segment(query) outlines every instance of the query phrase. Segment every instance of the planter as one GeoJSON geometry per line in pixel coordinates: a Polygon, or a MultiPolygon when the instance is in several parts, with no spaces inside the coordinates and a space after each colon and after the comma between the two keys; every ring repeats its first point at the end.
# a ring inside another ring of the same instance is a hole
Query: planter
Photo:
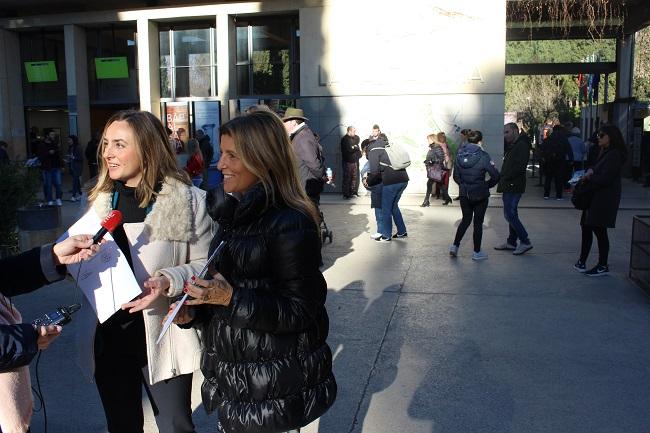
{"type": "Polygon", "coordinates": [[[29,206],[17,209],[17,217],[19,232],[18,240],[20,250],[25,251],[35,247],[46,243],[55,241],[59,233],[61,224],[61,209],[57,206],[29,206]]]}

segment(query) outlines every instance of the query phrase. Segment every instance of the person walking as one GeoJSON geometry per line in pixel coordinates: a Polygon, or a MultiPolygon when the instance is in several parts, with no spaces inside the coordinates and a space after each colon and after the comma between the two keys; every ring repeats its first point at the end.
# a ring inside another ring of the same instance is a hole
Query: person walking
{"type": "MultiPolygon", "coordinates": [[[[429,134],[427,137],[429,148],[424,163],[427,170],[427,179],[425,199],[421,205],[421,207],[429,207],[430,203],[429,199],[433,191],[434,184],[438,190],[437,184],[441,184],[444,180],[445,154],[443,149],[437,141],[437,134],[429,134]]],[[[435,198],[440,199],[439,192],[435,198]]],[[[445,205],[447,201],[445,197],[445,205]]]]}
{"type": "Polygon", "coordinates": [[[556,195],[556,200],[562,200],[563,193],[568,161],[573,161],[571,146],[565,134],[565,131],[562,125],[554,125],[553,131],[543,144],[541,150],[543,161],[545,181],[544,184],[544,199],[549,199],[550,195],[551,183],[554,182],[556,195]]]}
{"type": "Polygon", "coordinates": [[[594,166],[586,171],[582,181],[586,182],[586,188],[593,195],[588,209],[582,211],[580,220],[581,230],[581,244],[580,257],[573,267],[578,271],[590,276],[603,276],[609,274],[608,256],[610,247],[607,229],[615,227],[616,219],[621,197],[621,173],[623,165],[627,157],[627,151],[621,131],[615,125],[602,125],[597,135],[600,152],[594,166]],[[597,237],[599,255],[597,265],[587,271],[586,263],[591,249],[594,234],[597,237]]]}
{"type": "Polygon", "coordinates": [[[481,131],[473,130],[468,134],[468,142],[458,154],[455,161],[453,179],[459,185],[460,197],[460,204],[462,212],[462,219],[457,229],[454,240],[449,249],[449,254],[453,257],[457,256],[461,241],[472,220],[474,225],[473,236],[474,249],[472,259],[476,261],[487,259],[487,254],[481,250],[483,223],[488,204],[490,194],[489,189],[498,183],[500,175],[489,155],[479,144],[483,139],[481,131]],[[487,172],[489,180],[484,179],[487,172]]]}
{"type": "Polygon", "coordinates": [[[217,412],[217,432],[258,433],[294,432],[323,415],[336,400],[337,386],[332,370],[332,353],[326,341],[329,323],[325,306],[327,284],[320,270],[321,246],[318,210],[303,189],[298,171],[298,162],[280,119],[272,112],[258,111],[235,118],[220,127],[221,158],[218,164],[224,175],[223,187],[210,192],[210,213],[220,227],[212,240],[211,252],[223,245],[209,268],[211,279],[194,279],[185,290],[192,298],[180,310],[174,321],[183,327],[194,326],[201,330],[203,344],[202,371],[205,378],[202,388],[203,405],[208,413],[217,412]]]}
{"type": "Polygon", "coordinates": [[[160,120],[147,111],[124,110],[116,113],[107,121],[99,151],[101,162],[97,182],[89,194],[90,211],[102,219],[113,209],[123,213],[123,223],[114,230],[113,237],[143,290],[139,297],[125,304],[107,320],[100,324],[91,308],[82,308],[78,314],[80,365],[85,375],[96,383],[110,433],[142,433],[144,422],[142,391],[144,385],[149,393],[159,433],[195,433],[192,417],[191,394],[193,372],[198,369],[201,349],[199,336],[195,330],[169,329],[160,342],[156,344],[163,320],[173,299],[181,294],[186,281],[198,274],[205,264],[213,227],[212,221],[207,213],[205,192],[193,186],[186,172],[178,168],[174,151],[169,145],[168,137],[160,120]]]}
{"type": "Polygon", "coordinates": [[[399,201],[408,184],[409,177],[405,169],[394,169],[391,165],[390,159],[385,149],[388,143],[384,138],[378,125],[373,125],[373,141],[369,142],[368,153],[369,170],[367,182],[370,187],[382,183],[381,196],[381,213],[380,230],[381,236],[374,240],[381,242],[388,242],[394,238],[398,239],[408,237],[407,230],[399,205],[399,201]],[[395,234],[391,233],[393,220],[397,229],[395,234]]]}
{"type": "Polygon", "coordinates": [[[318,206],[320,202],[320,195],[323,190],[326,179],[326,169],[324,165],[324,159],[322,155],[322,148],[316,136],[307,124],[308,118],[305,117],[302,109],[288,107],[282,118],[285,129],[290,138],[291,143],[298,158],[298,162],[300,178],[304,188],[308,196],[318,206]]]}
{"type": "Polygon", "coordinates": [[[504,217],[509,226],[509,234],[505,243],[495,246],[494,250],[512,250],[514,255],[521,255],[533,248],[527,232],[518,215],[518,204],[526,187],[526,174],[531,148],[530,140],[525,132],[520,132],[517,123],[509,123],[504,126],[504,141],[506,148],[498,185],[497,192],[502,192],[503,209],[504,217]]]}
{"type": "Polygon", "coordinates": [[[92,179],[97,176],[98,172],[97,151],[101,137],[101,131],[95,131],[91,139],[87,144],[85,150],[85,157],[88,165],[89,171],[89,178],[92,179]]]}
{"type": "Polygon", "coordinates": [[[342,193],[344,199],[350,199],[353,195],[358,197],[359,171],[359,160],[361,157],[361,150],[359,146],[360,138],[356,134],[356,128],[353,126],[348,126],[346,134],[341,139],[340,146],[343,165],[343,172],[342,193]]]}
{"type": "Polygon", "coordinates": [[[63,195],[61,183],[61,175],[62,161],[60,147],[58,142],[58,138],[55,131],[50,130],[38,147],[38,157],[41,164],[40,166],[42,177],[44,197],[48,205],[53,205],[62,206],[62,197],[63,195]],[[52,187],[54,187],[56,195],[56,201],[53,201],[52,192],[52,187]]]}
{"type": "Polygon", "coordinates": [[[70,135],[68,138],[68,161],[70,172],[72,179],[72,194],[71,201],[75,202],[81,199],[82,194],[81,187],[81,177],[83,169],[83,155],[77,135],[70,135]]]}

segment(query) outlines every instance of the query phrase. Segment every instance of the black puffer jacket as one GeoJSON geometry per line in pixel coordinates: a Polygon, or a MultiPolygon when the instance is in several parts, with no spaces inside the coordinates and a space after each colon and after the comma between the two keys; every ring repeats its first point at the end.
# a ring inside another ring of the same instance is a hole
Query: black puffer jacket
{"type": "Polygon", "coordinates": [[[453,179],[459,186],[459,195],[462,197],[489,197],[489,189],[499,182],[500,175],[493,162],[489,154],[476,144],[468,143],[458,154],[455,163],[453,175],[453,179]],[[489,173],[490,177],[489,181],[485,181],[485,173],[489,173]]]}
{"type": "Polygon", "coordinates": [[[218,410],[220,422],[225,432],[242,433],[283,432],[303,426],[323,415],[336,399],[337,387],[332,371],[332,354],[326,342],[329,324],[325,306],[327,286],[320,269],[320,241],[317,226],[310,218],[297,211],[281,205],[267,208],[265,191],[258,183],[238,201],[217,191],[210,194],[210,213],[219,223],[219,230],[212,242],[211,251],[224,239],[227,244],[214,262],[214,266],[234,288],[230,306],[202,306],[197,315],[205,346],[201,365],[205,380],[202,387],[203,404],[208,412],[218,410]]]}

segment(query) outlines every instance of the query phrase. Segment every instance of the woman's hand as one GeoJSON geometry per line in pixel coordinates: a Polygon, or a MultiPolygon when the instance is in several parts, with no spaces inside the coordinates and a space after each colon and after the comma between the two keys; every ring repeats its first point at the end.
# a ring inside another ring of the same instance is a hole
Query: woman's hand
{"type": "Polygon", "coordinates": [[[38,332],[37,345],[39,350],[45,350],[53,340],[57,338],[60,334],[62,330],[62,327],[58,325],[49,325],[45,326],[39,326],[36,328],[37,334],[38,332]]]}
{"type": "Polygon", "coordinates": [[[230,303],[233,291],[232,287],[220,273],[215,273],[212,280],[205,280],[193,277],[191,281],[187,283],[184,289],[185,293],[194,298],[185,302],[186,305],[193,305],[208,304],[228,306],[230,303]]]}
{"type": "Polygon", "coordinates": [[[84,235],[74,235],[67,238],[61,242],[54,245],[52,249],[53,253],[54,265],[65,265],[77,263],[92,257],[94,255],[99,251],[99,245],[93,243],[92,241],[93,235],[82,234],[84,235]]]}
{"type": "Polygon", "coordinates": [[[587,178],[588,180],[593,174],[593,169],[589,168],[585,173],[583,177],[587,178]]]}
{"type": "Polygon", "coordinates": [[[136,299],[121,306],[123,310],[129,309],[129,313],[133,313],[138,312],[150,307],[153,302],[161,296],[162,292],[170,287],[170,280],[164,275],[162,276],[151,277],[143,283],[144,289],[143,293],[136,299]]]}
{"type": "MultiPolygon", "coordinates": [[[[189,306],[184,305],[180,307],[180,308],[177,314],[174,318],[173,323],[181,325],[184,325],[194,320],[195,314],[194,308],[189,306]]],[[[177,306],[177,302],[175,302],[170,305],[169,310],[167,314],[161,323],[165,323],[169,315],[177,306]]]]}

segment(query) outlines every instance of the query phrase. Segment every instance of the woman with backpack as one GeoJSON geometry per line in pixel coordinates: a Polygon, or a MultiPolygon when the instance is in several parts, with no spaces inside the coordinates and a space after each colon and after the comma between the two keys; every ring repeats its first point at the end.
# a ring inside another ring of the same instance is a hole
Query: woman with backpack
{"type": "Polygon", "coordinates": [[[487,259],[487,254],[481,250],[483,220],[487,209],[490,194],[489,189],[498,183],[500,175],[489,155],[478,143],[482,141],[482,132],[472,130],[468,136],[468,142],[459,152],[456,159],[453,176],[454,180],[459,186],[460,205],[462,212],[462,220],[457,230],[453,244],[449,247],[449,254],[453,257],[457,256],[460,243],[472,220],[474,224],[473,236],[474,250],[472,257],[475,261],[487,259]],[[486,172],[490,176],[489,180],[485,180],[486,172]]]}

